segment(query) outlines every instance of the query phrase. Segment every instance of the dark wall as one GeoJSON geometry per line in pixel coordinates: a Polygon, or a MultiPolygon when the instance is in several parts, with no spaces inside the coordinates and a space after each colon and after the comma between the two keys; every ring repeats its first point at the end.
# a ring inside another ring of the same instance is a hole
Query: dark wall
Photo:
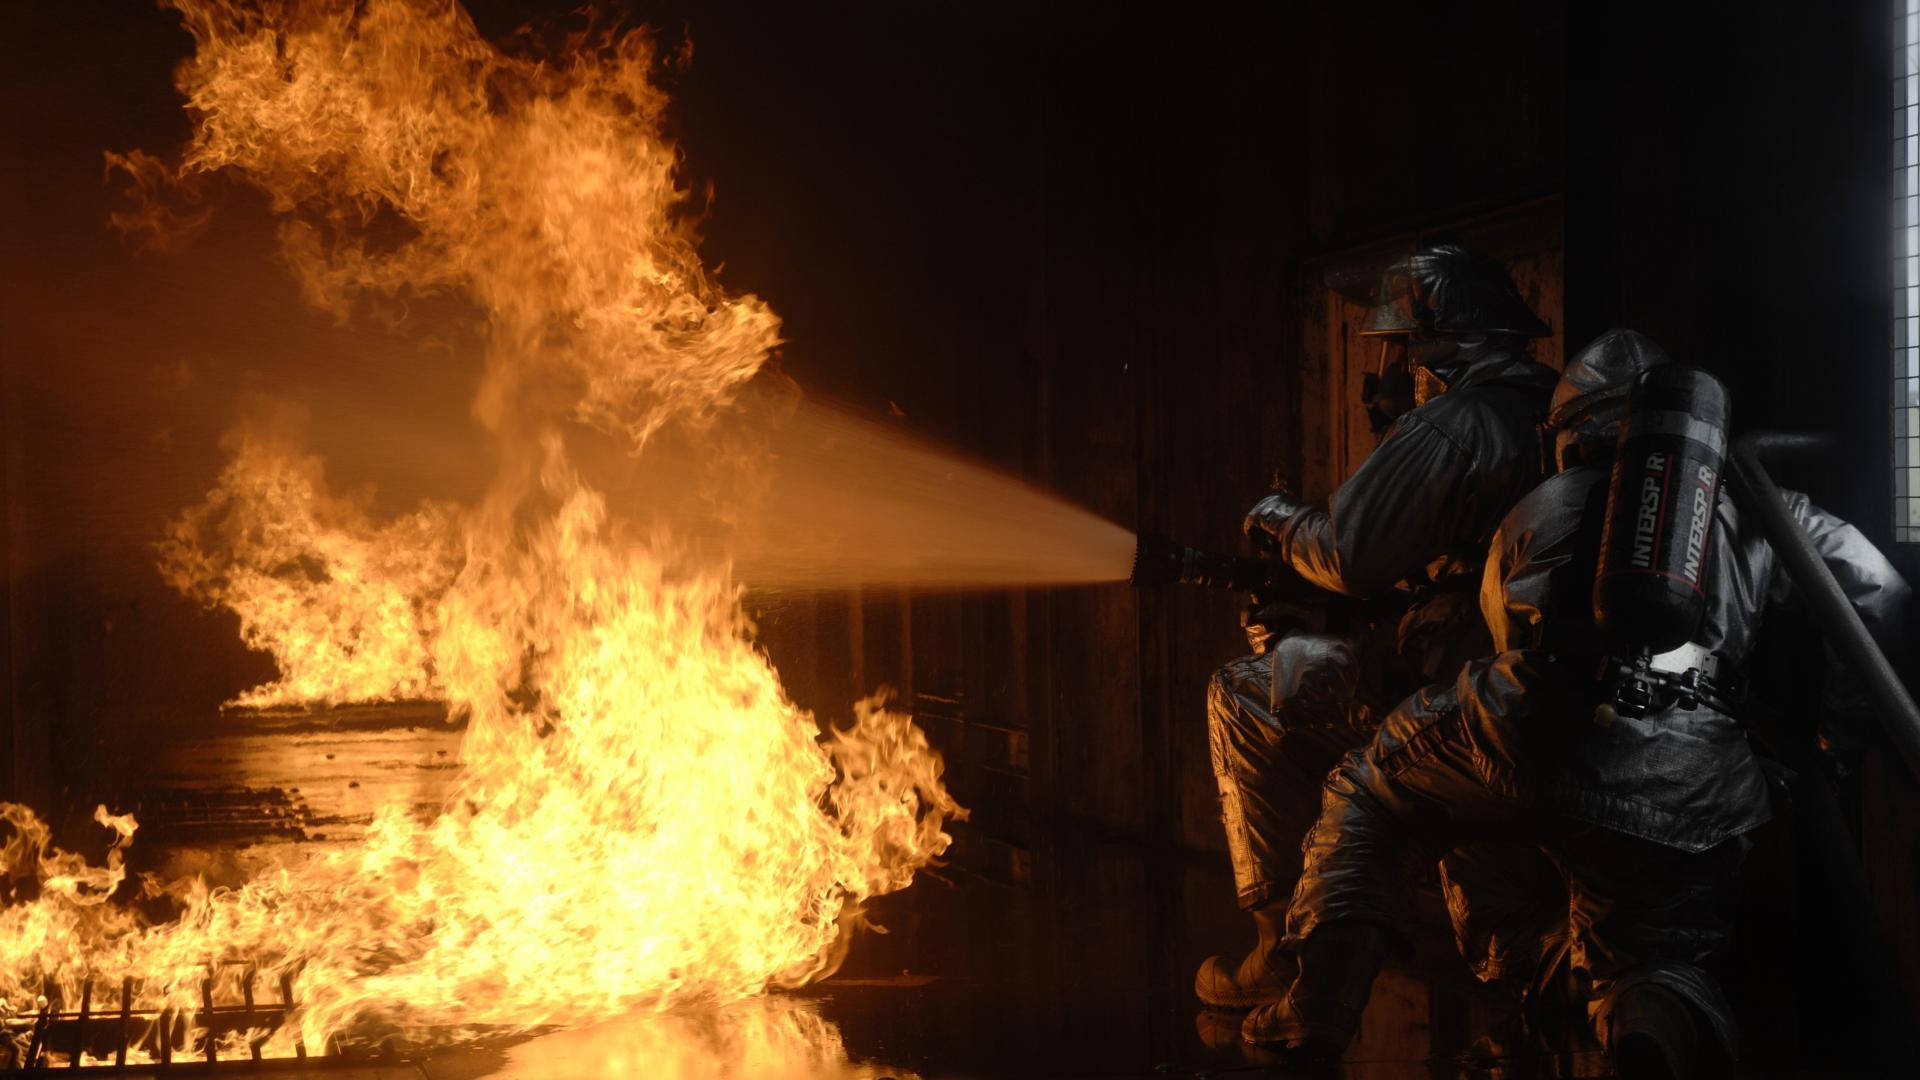
{"type": "MultiPolygon", "coordinates": [[[[1223,549],[1238,545],[1241,512],[1278,477],[1300,479],[1308,459],[1325,456],[1304,440],[1304,368],[1327,360],[1310,348],[1320,257],[1372,240],[1533,200],[1561,182],[1560,15],[1516,3],[1381,19],[1332,7],[1233,10],[1173,28],[1156,21],[1055,19],[1036,26],[1029,108],[1043,124],[1032,199],[1039,243],[1019,257],[1026,284],[1021,352],[970,358],[957,439],[1120,521],[1223,549]]],[[[1234,598],[1195,593],[1141,594],[1110,587],[968,602],[989,626],[1019,621],[1018,633],[985,633],[986,639],[1021,641],[1027,693],[1000,692],[996,674],[1012,666],[1002,652],[962,652],[960,683],[987,683],[965,698],[974,721],[1015,727],[1031,751],[1024,765],[996,755],[1006,740],[988,740],[987,776],[1015,778],[988,798],[1013,812],[1002,839],[1025,843],[1021,820],[1062,823],[1189,854],[1221,850],[1202,706],[1208,673],[1241,650],[1234,598]]],[[[915,659],[934,642],[916,624],[915,659]]]]}
{"type": "Polygon", "coordinates": [[[1891,195],[1893,3],[1810,5],[1790,2],[1661,4],[1632,0],[1606,0],[1571,8],[1568,29],[1568,302],[1570,338],[1584,340],[1615,324],[1648,332],[1683,360],[1711,368],[1730,384],[1740,428],[1845,425],[1859,441],[1859,459],[1842,484],[1822,483],[1821,498],[1880,540],[1890,536],[1890,361],[1891,195]]]}

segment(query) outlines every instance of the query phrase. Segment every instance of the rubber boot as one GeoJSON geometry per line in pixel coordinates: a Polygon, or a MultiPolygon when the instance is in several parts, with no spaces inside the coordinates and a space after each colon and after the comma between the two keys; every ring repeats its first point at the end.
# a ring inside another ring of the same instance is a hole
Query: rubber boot
{"type": "Polygon", "coordinates": [[[1278,902],[1251,909],[1258,936],[1253,949],[1234,967],[1222,956],[1209,956],[1199,968],[1194,981],[1194,989],[1200,1000],[1209,1005],[1230,1009],[1247,1009],[1281,999],[1292,984],[1297,967],[1292,958],[1280,950],[1286,914],[1286,903],[1278,902]]]}
{"type": "Polygon", "coordinates": [[[1195,1030],[1201,1044],[1211,1051],[1235,1051],[1241,1046],[1240,1033],[1244,1016],[1242,1012],[1222,1010],[1209,1007],[1197,1010],[1195,1017],[1195,1030]]]}
{"type": "Polygon", "coordinates": [[[1560,932],[1540,942],[1540,955],[1535,958],[1529,979],[1507,978],[1483,984],[1478,990],[1483,1011],[1498,1017],[1470,1046],[1462,1057],[1474,1066],[1492,1069],[1521,1060],[1554,1058],[1598,1049],[1586,1011],[1587,987],[1573,969],[1569,936],[1560,932]]]}
{"type": "Polygon", "coordinates": [[[1393,951],[1394,940],[1386,930],[1365,923],[1333,923],[1316,930],[1301,949],[1299,975],[1285,998],[1251,1011],[1241,1029],[1244,1041],[1276,1051],[1287,1066],[1321,1073],[1335,1068],[1354,1037],[1377,974],[1393,951]]]}
{"type": "Polygon", "coordinates": [[[1612,1010],[1608,1040],[1617,1076],[1622,1080],[1687,1080],[1695,1075],[1700,1057],[1701,1033],[1691,1008],[1682,997],[1657,985],[1643,985],[1622,996],[1612,1010]]]}

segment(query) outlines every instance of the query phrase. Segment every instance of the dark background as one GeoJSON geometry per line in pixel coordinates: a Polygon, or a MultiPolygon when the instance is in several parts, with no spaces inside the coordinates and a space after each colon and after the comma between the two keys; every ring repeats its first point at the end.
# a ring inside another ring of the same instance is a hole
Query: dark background
{"type": "MultiPolygon", "coordinates": [[[[1323,267],[1368,246],[1517,218],[1565,266],[1559,350],[1619,324],[1641,330],[1730,383],[1739,426],[1840,426],[1858,445],[1852,463],[1800,481],[1878,540],[1890,536],[1891,4],[1380,2],[1146,7],[1072,3],[634,4],[636,18],[694,42],[693,66],[667,80],[689,180],[716,189],[704,248],[730,288],[762,295],[785,319],[782,367],[811,392],[842,399],[1038,481],[1117,521],[1220,547],[1236,543],[1241,511],[1277,477],[1320,495],[1339,477],[1307,416],[1357,407],[1330,390],[1323,267]]],[[[151,570],[158,528],[209,487],[222,459],[217,439],[254,395],[303,401],[315,446],[342,484],[378,483],[383,507],[477,490],[479,441],[467,416],[473,370],[457,358],[306,311],[273,263],[263,209],[241,199],[187,252],[140,256],[103,226],[117,196],[103,180],[102,150],[175,148],[189,130],[168,74],[192,46],[167,13],[108,0],[8,6],[4,28],[5,169],[0,171],[7,607],[4,791],[61,815],[132,784],[144,739],[191,722],[272,669],[237,645],[232,620],[171,595],[151,570]]],[[[936,953],[984,972],[1014,953],[1066,980],[1129,977],[1171,985],[1238,930],[1225,889],[1201,706],[1206,673],[1240,649],[1232,597],[1141,595],[1116,587],[956,597],[871,594],[769,610],[765,636],[797,699],[831,716],[880,681],[899,685],[949,752],[957,791],[975,809],[950,874],[1007,901],[1005,921],[957,941],[900,933],[876,964],[936,953]]],[[[1920,973],[1913,900],[1920,868],[1905,776],[1874,765],[1847,806],[1860,820],[1876,898],[1910,979],[1920,973]]],[[[1785,853],[1776,916],[1801,929],[1821,917],[1825,883],[1785,853]]],[[[490,36],[573,3],[473,3],[490,36]]],[[[1156,1010],[1127,1035],[1161,1046],[1184,1020],[1156,1010]]],[[[1790,1016],[1819,1008],[1803,978],[1790,1016]]]]}

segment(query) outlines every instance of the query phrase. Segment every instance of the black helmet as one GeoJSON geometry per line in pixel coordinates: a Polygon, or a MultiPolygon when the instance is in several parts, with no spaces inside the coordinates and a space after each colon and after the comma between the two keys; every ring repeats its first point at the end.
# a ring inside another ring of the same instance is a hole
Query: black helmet
{"type": "Polygon", "coordinates": [[[1493,334],[1525,338],[1548,336],[1552,330],[1525,304],[1506,269],[1498,260],[1453,244],[1431,244],[1388,266],[1373,297],[1373,307],[1360,333],[1369,336],[1423,333],[1466,336],[1493,334]]]}
{"type": "Polygon", "coordinates": [[[1645,370],[1672,363],[1672,359],[1659,345],[1636,331],[1615,328],[1601,335],[1570,359],[1553,394],[1544,427],[1554,438],[1555,464],[1561,469],[1611,458],[1628,396],[1635,379],[1645,370]]]}

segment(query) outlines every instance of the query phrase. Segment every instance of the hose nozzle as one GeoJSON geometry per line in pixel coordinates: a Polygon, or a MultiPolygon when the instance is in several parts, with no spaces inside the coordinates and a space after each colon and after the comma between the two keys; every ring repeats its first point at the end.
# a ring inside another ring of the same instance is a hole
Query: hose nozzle
{"type": "Polygon", "coordinates": [[[1138,537],[1129,583],[1136,587],[1183,584],[1245,592],[1258,591],[1269,583],[1273,575],[1272,568],[1259,559],[1206,552],[1179,544],[1165,537],[1142,532],[1138,537]]]}

